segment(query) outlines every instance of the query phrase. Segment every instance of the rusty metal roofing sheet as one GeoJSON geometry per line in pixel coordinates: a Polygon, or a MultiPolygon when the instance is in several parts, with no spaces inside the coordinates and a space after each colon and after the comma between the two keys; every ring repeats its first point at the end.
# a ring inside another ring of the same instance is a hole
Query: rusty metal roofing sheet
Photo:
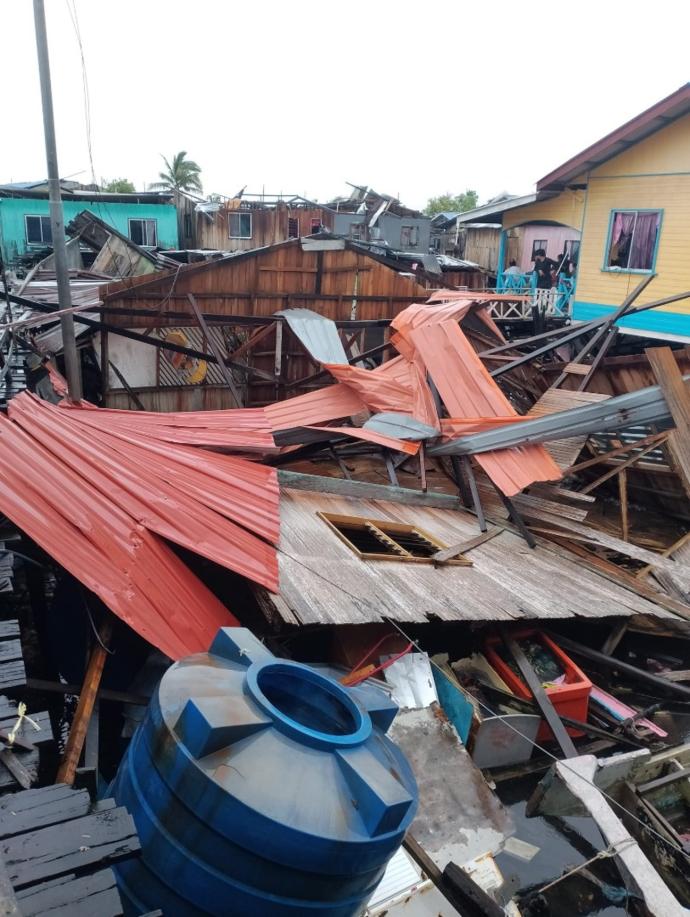
{"type": "Polygon", "coordinates": [[[346,385],[336,384],[283,401],[269,405],[263,409],[271,429],[275,432],[295,427],[313,425],[351,416],[366,410],[366,405],[355,391],[346,385]]]}
{"type": "Polygon", "coordinates": [[[246,461],[183,446],[166,447],[130,430],[114,434],[93,424],[100,410],[55,407],[24,392],[11,402],[8,419],[0,417],[0,509],[135,630],[173,659],[205,649],[219,626],[238,623],[167,545],[166,538],[272,589],[277,590],[277,561],[275,549],[267,540],[278,540],[278,488],[275,470],[246,461]]]}
{"type": "Polygon", "coordinates": [[[266,454],[277,452],[271,433],[271,425],[263,409],[248,409],[163,413],[97,408],[85,402],[76,407],[64,401],[59,407],[63,410],[78,412],[80,423],[91,424],[100,429],[115,431],[129,431],[160,442],[211,448],[227,451],[266,454]]]}
{"type": "MultiPolygon", "coordinates": [[[[509,401],[488,373],[480,359],[455,321],[448,321],[438,324],[423,325],[410,332],[410,337],[425,363],[451,416],[455,418],[469,417],[474,419],[517,415],[509,401]]],[[[529,445],[482,454],[476,458],[495,485],[509,497],[535,481],[561,479],[560,469],[543,447],[529,445]]]]}
{"type": "Polygon", "coordinates": [[[311,356],[319,363],[348,364],[348,359],[334,321],[308,309],[290,309],[275,313],[285,318],[290,328],[311,356]]]}

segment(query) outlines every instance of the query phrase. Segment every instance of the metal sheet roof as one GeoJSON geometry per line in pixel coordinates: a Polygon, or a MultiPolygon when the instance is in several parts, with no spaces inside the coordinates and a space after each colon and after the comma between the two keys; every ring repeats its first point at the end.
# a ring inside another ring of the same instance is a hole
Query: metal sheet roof
{"type": "MultiPolygon", "coordinates": [[[[437,324],[421,326],[411,332],[411,337],[427,367],[451,416],[455,418],[473,418],[517,416],[511,404],[492,378],[456,322],[448,321],[437,324]]],[[[561,471],[543,447],[528,445],[477,456],[477,461],[497,487],[509,497],[535,481],[560,480],[561,471]]],[[[521,430],[526,424],[520,423],[521,430]]]]}
{"type": "Polygon", "coordinates": [[[265,539],[275,540],[278,532],[278,488],[275,470],[235,458],[208,454],[186,446],[164,447],[141,432],[113,432],[93,422],[97,416],[112,413],[96,409],[60,408],[23,393],[11,402],[8,418],[0,417],[0,510],[147,640],[174,659],[206,648],[218,628],[238,622],[166,544],[168,539],[272,589],[277,590],[277,561],[274,547],[265,539]]]}
{"type": "Polygon", "coordinates": [[[311,356],[319,363],[348,364],[348,359],[334,321],[308,309],[290,309],[275,313],[285,318],[291,330],[300,341],[311,356]]]}

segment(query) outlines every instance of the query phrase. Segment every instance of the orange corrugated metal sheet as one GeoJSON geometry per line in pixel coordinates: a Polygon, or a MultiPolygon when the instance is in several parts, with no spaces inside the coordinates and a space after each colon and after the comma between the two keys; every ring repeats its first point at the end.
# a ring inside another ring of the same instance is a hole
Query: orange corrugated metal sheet
{"type": "Polygon", "coordinates": [[[336,384],[267,406],[263,409],[271,430],[274,432],[295,427],[313,425],[354,415],[366,410],[366,406],[354,390],[347,386],[336,384]]]}
{"type": "MultiPolygon", "coordinates": [[[[517,416],[511,404],[490,375],[456,322],[448,321],[442,323],[424,325],[410,332],[411,339],[425,363],[451,416],[457,418],[472,418],[517,416]]],[[[510,497],[535,481],[559,480],[562,472],[542,445],[530,445],[476,455],[475,459],[501,491],[510,497]]]]}
{"type": "Polygon", "coordinates": [[[328,364],[323,366],[339,381],[355,392],[366,407],[375,412],[398,411],[411,412],[412,406],[412,391],[409,381],[409,372],[404,382],[387,374],[382,373],[346,364],[328,364]]]}
{"type": "Polygon", "coordinates": [[[189,412],[175,412],[163,413],[97,408],[84,401],[78,407],[62,401],[60,409],[78,412],[82,423],[90,423],[99,429],[130,431],[161,442],[204,447],[230,451],[265,454],[278,452],[271,433],[270,424],[262,409],[247,409],[189,412]]]}
{"type": "Polygon", "coordinates": [[[167,446],[130,429],[110,432],[106,410],[56,407],[25,393],[11,401],[8,419],[0,416],[0,510],[144,637],[174,659],[206,648],[219,627],[238,622],[166,544],[166,538],[276,591],[278,587],[277,556],[272,544],[278,537],[278,484],[275,470],[235,457],[219,455],[180,445],[167,446]],[[104,418],[103,430],[98,427],[99,414],[104,418]]]}

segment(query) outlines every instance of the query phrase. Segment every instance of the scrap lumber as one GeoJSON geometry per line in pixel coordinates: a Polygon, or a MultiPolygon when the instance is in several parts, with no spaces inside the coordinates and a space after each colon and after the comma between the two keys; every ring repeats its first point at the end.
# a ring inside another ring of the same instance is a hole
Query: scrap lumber
{"type": "Polygon", "coordinates": [[[668,346],[660,348],[647,348],[645,352],[674,421],[676,429],[670,432],[667,442],[668,448],[687,495],[690,496],[690,396],[672,351],[668,346]]]}
{"type": "Polygon", "coordinates": [[[552,633],[550,635],[559,646],[569,652],[587,659],[628,677],[633,680],[653,686],[667,693],[674,694],[686,701],[690,700],[690,687],[670,681],[663,677],[646,671],[573,640],[558,634],[552,633]]]}
{"type": "MultiPolygon", "coordinates": [[[[628,446],[626,451],[636,450],[632,456],[617,464],[602,475],[582,488],[580,493],[584,494],[588,494],[595,489],[608,480],[617,475],[625,475],[625,470],[636,463],[648,454],[661,446],[667,439],[667,434],[661,434],[646,438],[653,440],[644,447],[640,449],[638,443],[633,446],[628,446]]],[[[617,452],[620,449],[625,449],[626,447],[620,446],[613,450],[617,452]]]]}
{"type": "Polygon", "coordinates": [[[463,509],[461,501],[457,497],[447,494],[433,493],[388,485],[377,484],[309,474],[280,469],[278,473],[279,484],[284,487],[300,490],[366,499],[380,500],[444,509],[459,510],[463,509]]]}
{"type": "Polygon", "coordinates": [[[631,573],[569,539],[565,532],[553,533],[550,539],[539,539],[538,544],[546,549],[565,554],[572,560],[576,558],[586,567],[614,583],[661,607],[681,621],[690,621],[690,605],[673,597],[657,591],[649,585],[639,580],[631,573]]]}
{"type": "Polygon", "coordinates": [[[108,651],[106,645],[112,633],[112,621],[107,618],[100,630],[99,639],[92,650],[77,708],[72,723],[63,758],[57,773],[55,783],[73,784],[90,722],[94,709],[108,651]]]}
{"type": "Polygon", "coordinates": [[[572,740],[539,679],[519,644],[510,634],[507,629],[501,627],[500,631],[503,641],[513,657],[528,687],[540,709],[563,753],[566,758],[575,757],[579,754],[572,740]]]}
{"type": "Polygon", "coordinates": [[[187,297],[199,325],[214,356],[225,381],[229,389],[237,407],[242,407],[242,400],[239,392],[236,387],[234,379],[231,372],[226,363],[226,355],[222,353],[216,342],[196,300],[192,293],[188,293],[187,297]]]}
{"type": "Polygon", "coordinates": [[[504,527],[497,526],[471,539],[448,547],[440,550],[430,558],[433,563],[438,564],[442,564],[479,546],[504,531],[504,527]]]}

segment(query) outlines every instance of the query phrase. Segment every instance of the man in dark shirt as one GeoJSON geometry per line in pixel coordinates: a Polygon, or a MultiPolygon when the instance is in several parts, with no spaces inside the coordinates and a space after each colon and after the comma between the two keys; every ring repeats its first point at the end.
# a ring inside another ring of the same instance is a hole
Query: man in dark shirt
{"type": "Polygon", "coordinates": [[[539,249],[535,252],[534,261],[534,270],[537,275],[537,283],[536,285],[538,289],[550,289],[552,285],[552,273],[557,267],[556,263],[551,259],[546,256],[545,250],[539,249]]]}

